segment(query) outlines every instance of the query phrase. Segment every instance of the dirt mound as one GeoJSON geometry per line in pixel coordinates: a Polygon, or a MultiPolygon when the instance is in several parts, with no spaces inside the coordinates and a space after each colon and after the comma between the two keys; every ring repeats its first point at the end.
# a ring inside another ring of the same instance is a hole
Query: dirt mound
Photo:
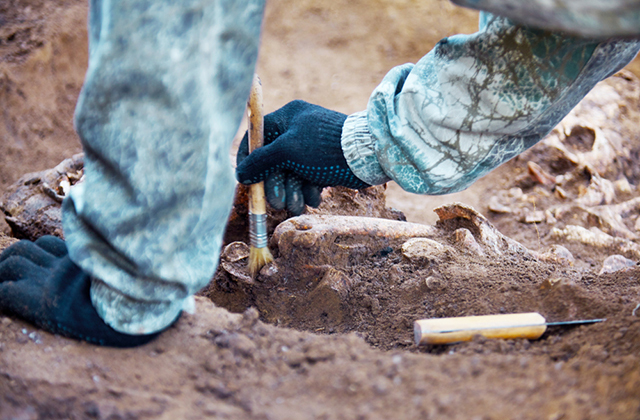
{"type": "Polygon", "coordinates": [[[479,418],[565,419],[604,418],[628,419],[637,418],[639,406],[640,372],[636,356],[640,342],[640,320],[620,314],[610,323],[551,336],[539,342],[478,340],[448,348],[439,355],[374,351],[354,334],[326,336],[294,331],[263,324],[252,309],[241,315],[232,315],[199,298],[197,316],[187,315],[155,342],[138,349],[117,351],[76,343],[35,330],[30,325],[4,319],[0,322],[3,345],[0,362],[0,418],[125,418],[129,419],[164,418],[276,418],[283,419],[352,418],[479,418]]]}

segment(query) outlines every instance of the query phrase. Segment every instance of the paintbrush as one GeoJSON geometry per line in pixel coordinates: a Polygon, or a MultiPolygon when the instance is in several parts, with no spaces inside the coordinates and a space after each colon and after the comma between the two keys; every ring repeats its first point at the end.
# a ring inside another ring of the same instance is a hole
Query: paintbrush
{"type": "MultiPolygon", "coordinates": [[[[267,240],[266,208],[264,185],[263,181],[255,184],[250,185],[249,196],[250,240],[249,270],[253,278],[255,278],[263,266],[273,261],[273,257],[268,247],[267,240]]],[[[248,106],[249,127],[248,136],[249,154],[263,145],[264,126],[263,119],[263,108],[262,89],[261,82],[258,76],[254,75],[248,106]]]]}

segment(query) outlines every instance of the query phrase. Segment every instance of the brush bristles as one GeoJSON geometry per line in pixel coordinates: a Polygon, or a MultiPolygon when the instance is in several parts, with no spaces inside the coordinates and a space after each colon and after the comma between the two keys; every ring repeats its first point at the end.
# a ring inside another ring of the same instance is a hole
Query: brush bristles
{"type": "Polygon", "coordinates": [[[249,263],[249,270],[253,278],[255,278],[263,266],[273,261],[274,259],[268,247],[258,248],[252,247],[250,248],[249,263]]]}

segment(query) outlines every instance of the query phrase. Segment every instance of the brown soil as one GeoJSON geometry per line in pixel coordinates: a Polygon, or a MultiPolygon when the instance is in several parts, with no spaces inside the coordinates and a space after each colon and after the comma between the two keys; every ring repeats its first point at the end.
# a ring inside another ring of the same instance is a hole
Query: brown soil
{"type": "MultiPolygon", "coordinates": [[[[548,140],[486,177],[465,193],[441,198],[417,197],[402,192],[393,184],[358,193],[340,189],[326,190],[322,209],[289,221],[285,213],[273,214],[271,245],[277,259],[254,280],[247,276],[241,242],[226,249],[216,277],[198,299],[196,314],[187,314],[156,341],[134,350],[105,349],[51,335],[19,320],[0,316],[0,419],[150,418],[363,419],[395,418],[492,419],[640,419],[640,285],[639,251],[636,234],[640,177],[636,163],[640,148],[637,133],[640,82],[627,73],[606,83],[548,140]],[[418,348],[413,343],[412,322],[420,318],[538,311],[550,321],[607,317],[604,323],[570,328],[552,328],[539,340],[490,340],[477,337],[472,342],[418,348]],[[600,156],[588,155],[601,138],[613,143],[616,155],[599,171],[600,156]],[[633,265],[601,273],[607,256],[624,255],[633,265]],[[577,236],[562,234],[576,225],[602,233],[598,242],[583,231],[577,236]],[[487,218],[463,206],[448,206],[433,214],[433,207],[455,200],[471,204],[487,218]],[[553,138],[564,144],[577,161],[557,151],[553,138]],[[421,238],[422,248],[408,248],[411,236],[421,238]],[[402,209],[411,224],[385,205],[402,209]],[[335,214],[367,217],[347,218],[335,214]]],[[[370,92],[390,66],[418,59],[443,36],[475,30],[476,13],[452,7],[447,1],[291,1],[269,1],[259,66],[268,112],[297,97],[347,113],[364,109],[370,92]]],[[[0,101],[3,110],[1,188],[6,189],[25,173],[51,168],[80,149],[70,121],[86,64],[86,4],[79,1],[8,0],[0,5],[0,101]]],[[[226,240],[247,242],[241,199],[226,240]]],[[[13,240],[0,237],[0,248],[13,240]]]]}

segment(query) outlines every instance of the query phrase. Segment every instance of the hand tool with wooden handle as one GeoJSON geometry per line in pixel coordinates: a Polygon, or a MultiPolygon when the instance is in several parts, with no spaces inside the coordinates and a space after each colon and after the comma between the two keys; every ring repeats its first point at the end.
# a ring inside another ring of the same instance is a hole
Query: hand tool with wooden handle
{"type": "MultiPolygon", "coordinates": [[[[254,279],[264,265],[273,261],[273,257],[268,247],[267,229],[266,220],[266,205],[264,187],[264,182],[259,182],[250,186],[249,198],[250,238],[249,270],[254,279]]],[[[248,106],[249,119],[248,146],[250,153],[263,145],[264,122],[263,115],[263,104],[261,83],[258,76],[254,75],[248,106]]]]}
{"type": "Polygon", "coordinates": [[[426,319],[414,321],[414,336],[416,345],[437,344],[446,344],[470,340],[476,335],[481,335],[487,338],[493,338],[512,339],[519,338],[536,339],[543,335],[548,326],[571,325],[594,323],[605,321],[605,319],[596,319],[558,322],[547,323],[544,317],[538,313],[530,313],[508,314],[426,319]]]}

